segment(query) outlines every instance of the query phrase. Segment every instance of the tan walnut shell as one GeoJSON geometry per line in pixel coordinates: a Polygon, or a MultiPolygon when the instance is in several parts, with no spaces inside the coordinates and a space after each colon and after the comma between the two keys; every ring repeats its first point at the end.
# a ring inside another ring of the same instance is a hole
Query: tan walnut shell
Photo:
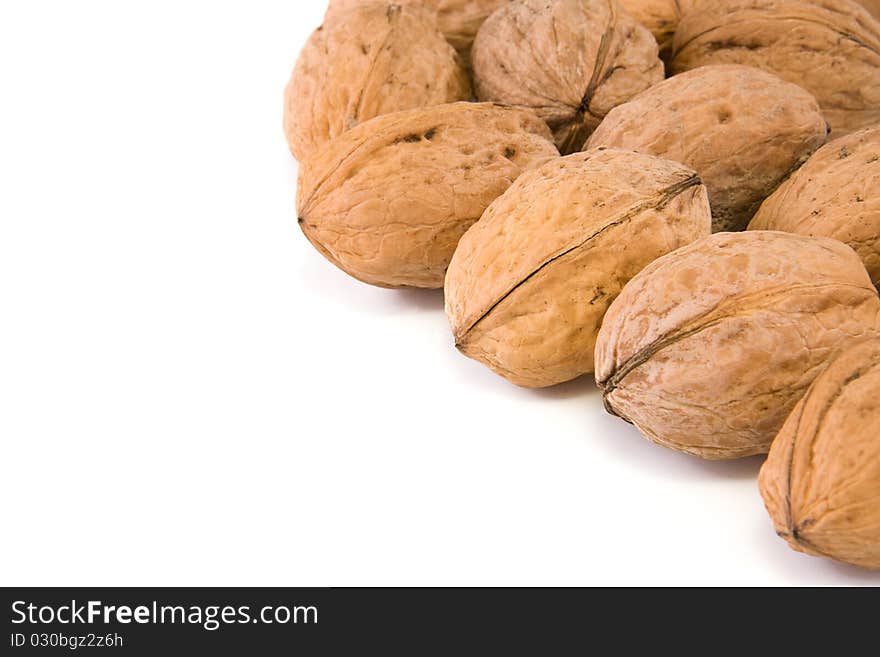
{"type": "MultiPolygon", "coordinates": [[[[624,9],[652,32],[660,47],[661,56],[666,60],[672,51],[674,33],[677,29],[682,16],[695,8],[701,3],[711,2],[714,0],[619,0],[624,9]]],[[[855,0],[864,7],[876,18],[880,18],[880,0],[855,0]]]]}
{"type": "Polygon", "coordinates": [[[333,263],[359,280],[382,287],[442,288],[448,264],[461,236],[523,171],[559,156],[546,125],[531,112],[489,104],[457,103],[385,115],[371,120],[338,137],[316,156],[301,165],[297,201],[300,226],[314,246],[333,263]]]}
{"type": "Polygon", "coordinates": [[[732,65],[716,65],[702,67],[673,77],[643,92],[630,101],[613,109],[593,134],[588,142],[590,147],[605,146],[635,150],[680,162],[697,171],[708,189],[715,231],[744,230],[762,202],[827,139],[827,126],[815,98],[806,91],[771,74],[751,67],[732,65]]]}
{"type": "Polygon", "coordinates": [[[777,230],[808,235],[833,237],[848,244],[860,255],[875,285],[880,286],[880,127],[854,133],[830,143],[818,151],[771,196],[765,201],[750,225],[751,230],[777,230]]]}
{"type": "Polygon", "coordinates": [[[766,452],[782,424],[825,363],[854,339],[880,335],[880,300],[858,256],[848,246],[828,238],[811,238],[783,232],[720,233],[685,247],[652,263],[629,283],[608,311],[596,347],[596,376],[609,411],[635,424],[647,438],[661,445],[710,459],[737,458],[766,452]]]}
{"type": "Polygon", "coordinates": [[[304,160],[329,141],[364,121],[391,112],[471,99],[470,82],[454,51],[437,29],[433,17],[422,9],[371,2],[332,18],[314,32],[301,52],[285,93],[284,124],[286,137],[292,153],[298,160],[304,160]]]}
{"type": "Polygon", "coordinates": [[[876,19],[880,20],[880,0],[858,0],[858,3],[865,7],[876,19]]]}
{"type": "Polygon", "coordinates": [[[622,10],[615,0],[515,0],[488,17],[478,33],[472,54],[476,92],[478,98],[532,109],[549,124],[563,155],[579,151],[597,125],[611,109],[663,79],[664,73],[656,43],[648,31],[622,10]]]}
{"type": "Polygon", "coordinates": [[[592,372],[596,337],[605,312],[627,281],[652,260],[710,233],[710,214],[706,192],[697,175],[682,165],[633,152],[604,149],[559,158],[521,176],[505,194],[495,201],[463,238],[451,264],[446,281],[447,312],[458,348],[466,355],[485,364],[514,383],[526,387],[548,387],[592,372]]]}
{"type": "Polygon", "coordinates": [[[880,340],[868,340],[860,343],[842,353],[817,379],[790,416],[773,444],[769,457],[760,474],[760,490],[777,532],[797,551],[873,569],[880,569],[880,420],[880,340]]]}
{"type": "MultiPolygon", "coordinates": [[[[471,46],[479,28],[488,16],[511,0],[396,0],[396,4],[420,6],[432,11],[436,17],[438,27],[448,41],[459,53],[465,61],[469,60],[471,46]]],[[[354,7],[376,1],[377,0],[330,0],[326,16],[330,17],[354,7]]]]}
{"type": "Polygon", "coordinates": [[[754,66],[771,72],[810,91],[818,100],[835,138],[880,122],[880,23],[861,7],[847,0],[717,0],[701,3],[683,16],[675,36],[671,66],[674,74],[709,64],[734,63],[754,66]]]}
{"type": "Polygon", "coordinates": [[[682,15],[702,0],[619,0],[624,9],[645,27],[651,31],[659,45],[661,54],[665,59],[671,51],[674,34],[677,28],[682,15]]]}

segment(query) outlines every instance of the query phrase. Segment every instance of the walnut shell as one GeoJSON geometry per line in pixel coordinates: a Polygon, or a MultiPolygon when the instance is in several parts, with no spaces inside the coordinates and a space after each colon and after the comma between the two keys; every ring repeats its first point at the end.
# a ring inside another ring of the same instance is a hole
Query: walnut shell
{"type": "Polygon", "coordinates": [[[857,2],[868,10],[871,15],[877,19],[880,19],[880,0],[857,0],[857,2]]]}
{"type": "Polygon", "coordinates": [[[297,199],[300,227],[316,248],[332,262],[355,278],[380,287],[442,288],[446,271],[459,239],[493,200],[502,194],[523,171],[558,156],[546,124],[528,111],[488,104],[458,103],[396,113],[375,118],[342,135],[301,167],[297,199]]]}
{"type": "Polygon", "coordinates": [[[766,452],[785,420],[823,366],[853,339],[880,335],[880,300],[858,256],[848,246],[828,238],[813,238],[785,233],[757,232],[715,234],[655,261],[633,279],[608,310],[596,348],[596,375],[609,411],[635,424],[647,438],[661,445],[711,459],[735,458],[766,452]]]}
{"type": "MultiPolygon", "coordinates": [[[[471,47],[478,30],[485,19],[501,6],[507,3],[511,0],[397,0],[396,4],[421,6],[431,11],[436,15],[437,25],[448,41],[459,53],[465,62],[469,61],[471,47]]],[[[326,16],[330,17],[349,9],[376,0],[330,0],[326,16]]]]}
{"type": "Polygon", "coordinates": [[[607,146],[635,150],[680,162],[697,171],[708,189],[715,231],[743,230],[763,200],[773,192],[785,178],[826,141],[827,127],[817,102],[808,92],[769,73],[750,67],[734,65],[716,65],[702,67],[671,78],[641,93],[630,101],[611,110],[589,140],[589,147],[607,146]]]}
{"type": "Polygon", "coordinates": [[[514,383],[528,387],[547,387],[592,372],[595,341],[604,313],[627,281],[652,260],[710,233],[710,213],[705,189],[696,174],[682,165],[633,152],[602,149],[556,159],[520,177],[503,196],[499,197],[462,239],[446,278],[447,312],[458,348],[466,355],[485,364],[514,383]]]}
{"type": "Polygon", "coordinates": [[[672,49],[673,38],[682,15],[696,5],[700,0],[618,0],[624,9],[640,23],[651,31],[659,45],[661,55],[665,60],[672,49]]]}
{"type": "Polygon", "coordinates": [[[880,414],[880,341],[875,339],[859,343],[844,352],[819,376],[788,419],[775,441],[760,475],[760,490],[776,530],[795,550],[868,568],[880,569],[880,414]]]}
{"type": "Polygon", "coordinates": [[[579,151],[597,125],[611,109],[663,79],[664,73],[655,42],[648,31],[622,10],[614,0],[516,0],[496,11],[483,24],[474,43],[472,58],[477,96],[482,100],[491,100],[532,109],[548,123],[563,154],[579,151]]]}
{"type": "MultiPolygon", "coordinates": [[[[618,0],[624,9],[638,21],[652,32],[660,47],[661,56],[665,61],[671,53],[673,45],[673,38],[682,16],[707,0],[618,0]]],[[[854,0],[865,8],[876,18],[880,18],[880,0],[854,0]]]]}
{"type": "Polygon", "coordinates": [[[675,35],[671,67],[673,74],[708,64],[733,63],[750,65],[769,71],[810,91],[818,99],[835,138],[880,122],[880,24],[865,9],[847,0],[718,0],[701,3],[683,16],[675,35]]]}
{"type": "Polygon", "coordinates": [[[880,127],[857,132],[830,143],[818,151],[771,196],[763,204],[750,225],[751,230],[777,230],[808,235],[833,237],[850,245],[861,257],[875,285],[880,286],[880,127]]]}
{"type": "Polygon", "coordinates": [[[366,120],[396,111],[471,99],[470,82],[454,51],[439,32],[431,14],[418,8],[380,3],[372,3],[357,7],[332,18],[314,32],[301,52],[285,93],[284,128],[291,151],[298,160],[305,159],[330,140],[366,120]]]}

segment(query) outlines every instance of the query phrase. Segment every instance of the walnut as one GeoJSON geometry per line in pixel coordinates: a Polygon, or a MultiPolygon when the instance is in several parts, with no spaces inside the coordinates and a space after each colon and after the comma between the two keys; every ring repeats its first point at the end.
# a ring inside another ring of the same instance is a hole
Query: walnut
{"type": "Polygon", "coordinates": [[[808,235],[833,237],[847,243],[861,256],[875,285],[880,286],[880,127],[857,132],[830,143],[818,151],[771,196],[766,200],[750,225],[751,230],[778,230],[808,235]]]}
{"type": "Polygon", "coordinates": [[[695,173],[682,165],[634,152],[602,149],[556,159],[520,177],[503,196],[496,200],[462,239],[450,266],[446,281],[447,311],[458,349],[516,384],[529,387],[548,387],[592,372],[596,337],[606,310],[628,280],[652,260],[710,233],[710,213],[705,189],[695,173]]]}
{"type": "MultiPolygon", "coordinates": [[[[651,31],[660,46],[661,55],[665,61],[671,53],[675,32],[683,15],[697,7],[701,3],[711,2],[714,0],[619,0],[624,9],[643,25],[651,31]]],[[[880,18],[880,0],[854,0],[866,8],[876,18],[880,18]]]]}
{"type": "MultiPolygon", "coordinates": [[[[508,0],[397,0],[397,4],[419,6],[423,7],[434,12],[440,30],[449,42],[459,53],[465,63],[469,63],[471,47],[478,30],[485,19],[498,8],[510,1],[508,0]]],[[[327,12],[327,18],[353,7],[376,0],[331,0],[327,12]]]]}
{"type": "Polygon", "coordinates": [[[733,63],[749,65],[764,69],[805,88],[817,98],[835,137],[880,123],[880,22],[873,19],[867,10],[848,0],[716,0],[702,3],[683,15],[675,36],[671,64],[672,73],[677,73],[708,64],[733,63]]]}
{"type": "Polygon", "coordinates": [[[382,287],[442,288],[448,264],[461,236],[523,171],[558,156],[546,125],[531,112],[488,104],[458,103],[379,116],[341,135],[301,167],[297,202],[300,226],[316,248],[332,262],[359,280],[382,287]]]}
{"type": "Polygon", "coordinates": [[[596,351],[596,376],[609,411],[635,424],[650,439],[662,445],[710,459],[734,458],[766,452],[782,424],[825,363],[854,339],[880,335],[880,300],[858,256],[846,245],[830,238],[810,238],[784,232],[720,233],[675,251],[649,265],[628,284],[609,310],[599,336],[596,351]]]}
{"type": "Polygon", "coordinates": [[[734,65],[709,65],[675,76],[643,92],[630,101],[613,109],[589,139],[589,147],[608,146],[635,150],[680,162],[697,171],[708,189],[716,231],[743,230],[764,199],[769,195],[827,139],[827,127],[817,102],[808,92],[769,73],[750,67],[734,65]]]}
{"type": "Polygon", "coordinates": [[[857,343],[839,356],[815,381],[793,412],[774,441],[767,461],[760,474],[760,490],[777,532],[797,551],[874,569],[880,569],[880,414],[880,339],[857,343]]]}
{"type": "Polygon", "coordinates": [[[674,34],[677,28],[682,15],[702,0],[618,0],[625,10],[644,26],[650,30],[659,44],[661,56],[666,59],[671,51],[674,34]]]}
{"type": "Polygon", "coordinates": [[[380,3],[369,3],[334,16],[313,33],[300,55],[285,93],[285,131],[291,151],[297,159],[304,160],[331,139],[367,120],[391,112],[471,99],[470,82],[454,51],[439,32],[431,14],[418,8],[380,3]]]}
{"type": "Polygon", "coordinates": [[[611,109],[663,79],[663,66],[658,57],[657,45],[648,31],[622,10],[615,0],[516,0],[499,9],[484,22],[477,35],[472,54],[476,91],[478,98],[532,109],[550,125],[562,154],[579,151],[597,125],[611,109]]]}

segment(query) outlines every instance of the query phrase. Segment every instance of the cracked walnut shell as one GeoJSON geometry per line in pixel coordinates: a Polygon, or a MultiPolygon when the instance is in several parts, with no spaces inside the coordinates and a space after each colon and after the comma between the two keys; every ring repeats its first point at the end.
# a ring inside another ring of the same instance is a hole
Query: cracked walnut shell
{"type": "Polygon", "coordinates": [[[300,226],[307,237],[325,257],[355,278],[380,287],[442,288],[446,270],[460,238],[494,199],[501,195],[522,172],[559,155],[546,125],[530,112],[490,104],[456,103],[380,116],[342,135],[301,166],[297,200],[300,226]]]}
{"type": "Polygon", "coordinates": [[[803,89],[759,69],[736,65],[709,65],[675,76],[643,92],[628,102],[613,109],[589,139],[589,147],[607,146],[634,150],[680,162],[696,171],[708,189],[715,231],[743,230],[764,200],[827,139],[827,126],[815,98],[803,89]]]}
{"type": "Polygon", "coordinates": [[[547,387],[593,372],[593,354],[598,331],[606,310],[628,280],[652,260],[710,233],[710,213],[706,192],[695,172],[679,164],[628,151],[601,149],[557,159],[523,175],[508,191],[493,203],[460,242],[446,278],[447,312],[458,349],[516,384],[527,387],[547,387]]]}
{"type": "Polygon", "coordinates": [[[488,18],[478,32],[472,53],[476,92],[478,98],[532,109],[549,124],[563,155],[581,150],[590,134],[610,110],[664,79],[663,65],[658,56],[658,47],[650,33],[625,12],[615,0],[516,0],[499,9],[488,18]]]}
{"type": "Polygon", "coordinates": [[[833,237],[850,245],[861,257],[875,285],[880,286],[880,127],[854,133],[830,143],[818,151],[773,194],[763,204],[750,225],[751,230],[777,230],[807,235],[833,237]]]}
{"type": "Polygon", "coordinates": [[[372,3],[356,7],[332,17],[313,33],[300,54],[285,93],[284,128],[291,151],[297,159],[304,160],[329,141],[366,120],[391,112],[471,99],[470,82],[454,51],[437,29],[432,14],[418,8],[380,3],[372,3]]]}
{"type": "Polygon", "coordinates": [[[776,439],[760,475],[760,489],[777,533],[798,551],[872,569],[880,569],[880,414],[880,339],[862,342],[845,351],[820,375],[790,416],[776,439]]]}
{"type": "Polygon", "coordinates": [[[698,241],[652,263],[628,284],[609,310],[599,336],[596,351],[596,376],[609,411],[635,424],[647,438],[659,444],[710,459],[732,458],[766,453],[784,421],[824,365],[854,339],[880,335],[880,299],[856,253],[838,240],[757,231],[741,233],[723,233],[698,241]]]}
{"type": "Polygon", "coordinates": [[[880,122],[880,24],[863,8],[848,0],[716,0],[701,3],[683,16],[675,35],[671,67],[674,74],[709,64],[733,63],[749,65],[766,70],[803,87],[816,97],[832,130],[833,139],[880,122]]]}

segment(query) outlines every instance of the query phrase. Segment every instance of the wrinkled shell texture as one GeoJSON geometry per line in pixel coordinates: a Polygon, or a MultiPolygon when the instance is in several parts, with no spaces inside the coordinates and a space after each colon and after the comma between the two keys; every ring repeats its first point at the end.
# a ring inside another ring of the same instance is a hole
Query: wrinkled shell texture
{"type": "Polygon", "coordinates": [[[636,96],[633,100],[612,110],[590,138],[589,147],[608,146],[639,151],[680,162],[696,170],[708,189],[716,231],[743,230],[763,200],[773,192],[786,177],[826,141],[827,127],[817,102],[808,92],[773,75],[754,68],[734,65],[702,67],[669,79],[636,96]]]}
{"type": "Polygon", "coordinates": [[[707,64],[734,63],[749,65],[767,70],[810,91],[818,100],[835,138],[880,123],[880,22],[874,20],[866,10],[847,0],[718,0],[701,4],[684,15],[675,36],[671,70],[677,73],[707,64]]]}
{"type": "Polygon", "coordinates": [[[556,159],[523,176],[487,210],[483,217],[464,237],[450,267],[446,282],[447,312],[459,350],[517,384],[529,387],[546,387],[592,372],[596,336],[607,308],[629,279],[656,258],[710,233],[710,214],[706,192],[694,172],[678,164],[627,151],[597,150],[556,159]]]}
{"type": "Polygon", "coordinates": [[[580,151],[591,133],[610,110],[663,79],[664,73],[656,43],[649,32],[631,17],[613,0],[518,0],[500,9],[487,19],[477,35],[472,54],[476,90],[478,98],[532,109],[549,124],[563,154],[580,151]]]}
{"type": "Polygon", "coordinates": [[[651,31],[660,47],[661,54],[668,55],[672,48],[673,37],[682,15],[696,5],[701,0],[620,0],[620,3],[628,13],[644,26],[651,31]]]}
{"type": "Polygon", "coordinates": [[[760,490],[777,532],[799,551],[873,569],[880,569],[880,415],[880,340],[861,342],[845,352],[820,375],[788,420],[774,443],[760,476],[760,490]]]}
{"type": "MultiPolygon", "coordinates": [[[[644,26],[650,30],[660,46],[661,54],[665,60],[671,52],[673,44],[673,38],[682,16],[697,7],[701,2],[705,3],[708,0],[619,0],[624,9],[644,26]]],[[[866,9],[876,18],[880,18],[880,0],[855,0],[866,9]]]]}
{"type": "Polygon", "coordinates": [[[719,233],[655,261],[632,280],[609,310],[599,336],[596,353],[596,373],[608,410],[634,423],[646,437],[662,445],[710,459],[735,458],[766,452],[785,420],[820,370],[853,339],[880,335],[880,300],[858,256],[847,246],[835,240],[772,232],[719,233]]]}
{"type": "Polygon", "coordinates": [[[369,119],[391,112],[471,99],[470,82],[454,51],[439,32],[430,13],[419,9],[380,4],[368,4],[343,13],[327,22],[312,34],[300,55],[285,93],[284,127],[291,151],[298,160],[305,160],[331,139],[369,119]]]}
{"type": "MultiPolygon", "coordinates": [[[[435,13],[438,26],[446,38],[462,55],[467,56],[479,28],[488,16],[510,0],[396,0],[394,4],[421,6],[435,13]]],[[[327,18],[353,8],[376,0],[331,0],[327,12],[327,18]]]]}
{"type": "Polygon", "coordinates": [[[857,132],[828,144],[819,151],[763,204],[750,226],[754,230],[778,230],[808,235],[833,237],[850,245],[862,258],[875,285],[880,285],[880,127],[857,132]]]}
{"type": "Polygon", "coordinates": [[[459,239],[493,201],[504,192],[523,171],[558,156],[547,126],[530,112],[487,104],[459,103],[381,116],[346,133],[301,167],[297,203],[301,229],[320,252],[340,268],[364,282],[385,287],[443,288],[445,273],[459,239]]]}

